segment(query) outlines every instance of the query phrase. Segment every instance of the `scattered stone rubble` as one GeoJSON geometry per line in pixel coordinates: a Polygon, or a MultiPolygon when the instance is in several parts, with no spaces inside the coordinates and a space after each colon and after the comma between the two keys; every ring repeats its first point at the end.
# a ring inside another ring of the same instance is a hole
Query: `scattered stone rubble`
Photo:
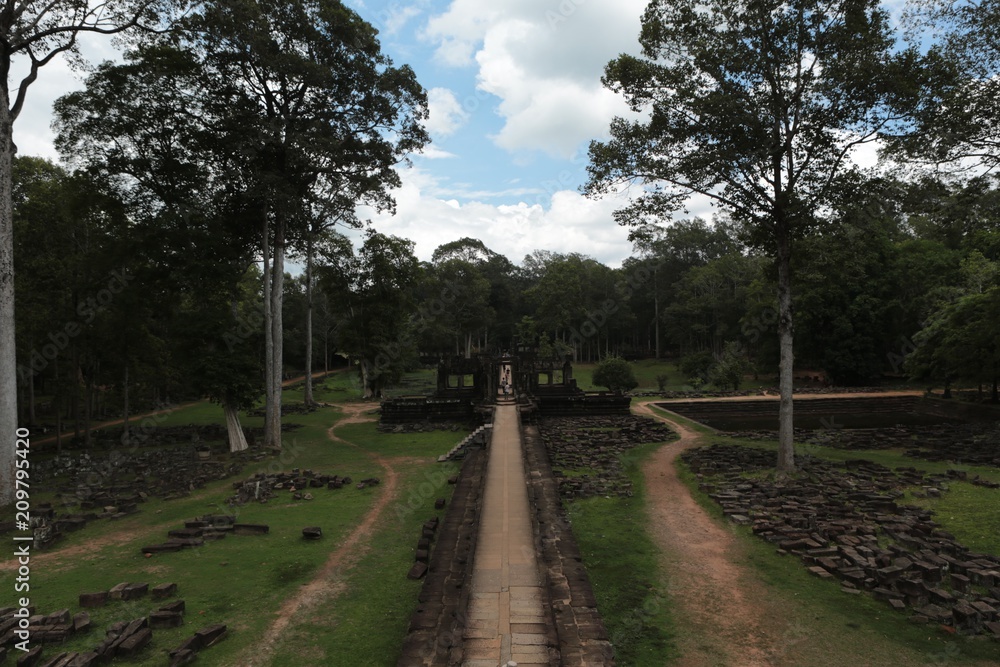
{"type": "MultiPolygon", "coordinates": [[[[254,502],[265,503],[282,491],[290,492],[294,500],[311,500],[315,497],[307,489],[329,488],[336,491],[352,484],[352,477],[318,473],[309,469],[302,470],[295,468],[289,472],[269,473],[258,473],[243,481],[232,483],[235,493],[227,501],[228,506],[239,506],[254,502]]],[[[362,489],[380,483],[376,477],[360,481],[357,488],[362,489]]]]}
{"type": "Polygon", "coordinates": [[[675,440],[677,434],[657,420],[632,415],[577,418],[544,418],[538,426],[563,498],[583,498],[595,496],[632,496],[632,483],[622,470],[619,457],[623,452],[642,444],[675,440]],[[593,471],[578,475],[568,474],[582,469],[593,471]]]}
{"type": "Polygon", "coordinates": [[[457,432],[469,429],[469,425],[458,422],[441,422],[419,421],[417,422],[391,423],[385,423],[379,422],[377,428],[380,432],[389,433],[406,433],[425,432],[444,431],[457,432]]]}
{"type": "Polygon", "coordinates": [[[427,571],[429,566],[432,543],[435,537],[440,520],[436,516],[424,522],[420,538],[415,551],[415,561],[407,575],[408,579],[417,580],[423,578],[427,571]]]}
{"type": "Polygon", "coordinates": [[[916,487],[920,495],[934,497],[946,492],[950,483],[963,478],[963,471],[949,470],[947,474],[931,474],[909,467],[890,469],[865,459],[837,463],[806,456],[799,459],[802,478],[776,481],[767,476],[745,475],[774,469],[775,452],[739,446],[715,445],[686,451],[681,457],[700,478],[700,488],[712,497],[734,523],[750,526],[756,535],[777,545],[780,553],[796,555],[818,577],[839,581],[844,592],[855,594],[865,591],[900,611],[909,611],[915,622],[943,624],[962,634],[986,634],[1000,639],[1000,557],[973,552],[934,522],[930,510],[900,503],[905,489],[916,487]]]}
{"type": "MultiPolygon", "coordinates": [[[[62,651],[49,656],[43,656],[47,648],[64,642],[72,636],[90,631],[92,624],[89,613],[84,610],[73,615],[68,608],[46,615],[36,613],[34,607],[29,607],[28,629],[32,648],[28,653],[19,654],[17,665],[32,667],[88,667],[138,656],[152,639],[154,630],[182,626],[185,604],[181,598],[162,605],[145,616],[114,623],[106,629],[105,637],[89,651],[79,652],[62,651]]],[[[80,593],[79,606],[86,608],[104,607],[108,602],[137,600],[149,595],[152,600],[163,600],[177,595],[176,583],[163,583],[150,588],[148,584],[123,582],[106,591],[80,593]]],[[[212,625],[197,631],[192,638],[170,653],[170,665],[183,665],[192,661],[196,651],[207,648],[222,639],[226,632],[226,625],[212,625]]],[[[0,612],[0,663],[8,655],[10,648],[18,639],[14,631],[19,622],[14,608],[2,608],[0,612]]]]}
{"type": "Polygon", "coordinates": [[[808,441],[814,444],[849,450],[878,449],[904,449],[907,456],[933,461],[951,461],[971,465],[1000,467],[1000,425],[994,423],[972,422],[966,423],[871,429],[842,429],[811,433],[808,441]]]}

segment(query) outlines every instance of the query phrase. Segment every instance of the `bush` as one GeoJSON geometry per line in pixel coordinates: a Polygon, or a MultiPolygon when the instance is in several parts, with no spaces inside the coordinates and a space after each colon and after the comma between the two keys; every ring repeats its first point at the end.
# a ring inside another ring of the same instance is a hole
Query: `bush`
{"type": "Polygon", "coordinates": [[[708,382],[709,374],[715,362],[711,352],[706,351],[696,353],[687,355],[680,360],[679,365],[680,371],[690,384],[696,388],[701,386],[708,382]]]}
{"type": "Polygon", "coordinates": [[[711,382],[724,391],[731,386],[733,390],[737,391],[745,375],[751,371],[751,365],[744,355],[743,349],[738,342],[727,342],[724,346],[722,353],[709,373],[709,378],[711,382]]]}
{"type": "Polygon", "coordinates": [[[657,383],[658,389],[661,392],[665,391],[667,383],[669,378],[667,374],[658,374],[655,379],[657,383]]]}
{"type": "Polygon", "coordinates": [[[603,359],[594,370],[592,380],[595,385],[606,387],[611,391],[619,394],[634,388],[639,385],[631,364],[620,357],[614,356],[603,359]]]}

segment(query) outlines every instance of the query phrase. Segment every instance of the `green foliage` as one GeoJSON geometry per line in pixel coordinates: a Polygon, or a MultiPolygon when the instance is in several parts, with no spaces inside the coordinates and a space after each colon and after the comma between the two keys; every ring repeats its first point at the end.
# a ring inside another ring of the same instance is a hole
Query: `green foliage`
{"type": "Polygon", "coordinates": [[[600,361],[593,373],[593,381],[595,385],[606,387],[611,391],[617,393],[627,392],[639,385],[631,364],[620,357],[610,356],[600,361]]]}
{"type": "Polygon", "coordinates": [[[657,387],[660,392],[666,391],[666,386],[669,380],[669,375],[665,373],[661,373],[656,375],[657,387]]]}
{"type": "Polygon", "coordinates": [[[735,391],[739,389],[745,377],[752,369],[741,344],[735,341],[730,341],[725,344],[722,352],[709,371],[708,378],[710,382],[723,390],[730,388],[735,391]]]}
{"type": "Polygon", "coordinates": [[[710,352],[706,350],[687,355],[679,361],[678,367],[683,376],[692,384],[702,385],[708,382],[711,369],[715,362],[714,358],[710,352]]]}

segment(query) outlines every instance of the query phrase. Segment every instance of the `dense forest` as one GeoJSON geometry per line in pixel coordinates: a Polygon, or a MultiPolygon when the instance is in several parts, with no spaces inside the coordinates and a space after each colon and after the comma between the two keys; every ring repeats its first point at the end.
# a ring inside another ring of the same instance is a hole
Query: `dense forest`
{"type": "MultiPolygon", "coordinates": [[[[284,377],[303,373],[311,343],[313,370],[330,370],[348,362],[365,371],[368,391],[375,396],[404,372],[448,355],[495,353],[517,342],[537,345],[543,355],[591,362],[608,355],[682,360],[691,379],[707,381],[712,361],[733,353],[747,360],[747,372],[773,374],[777,364],[774,261],[746,246],[741,225],[723,217],[635,229],[634,254],[615,269],[584,255],[537,251],[515,262],[469,237],[439,246],[428,263],[415,258],[412,242],[370,231],[358,249],[333,228],[315,236],[312,273],[287,274],[284,283],[284,377]]],[[[153,237],[122,222],[123,203],[111,196],[94,198],[94,186],[42,159],[25,157],[16,160],[16,242],[25,270],[19,272],[19,383],[24,422],[35,421],[39,395],[71,424],[141,406],[223,394],[229,386],[255,399],[263,390],[262,280],[259,264],[248,260],[231,283],[211,291],[213,264],[194,263],[191,233],[153,237]],[[67,321],[66,327],[52,330],[52,321],[67,321]]],[[[961,381],[995,390],[1000,362],[994,327],[1000,319],[1000,191],[985,177],[958,186],[938,181],[876,183],[865,201],[852,200],[830,215],[821,232],[799,240],[794,257],[797,366],[821,372],[836,385],[871,385],[908,376],[935,385],[961,381]]],[[[294,248],[291,256],[304,262],[304,248],[294,248]]]]}
{"type": "Polygon", "coordinates": [[[644,14],[639,56],[622,56],[607,65],[602,82],[640,115],[612,120],[609,140],[592,142],[585,194],[596,198],[634,185],[638,194],[608,222],[630,225],[633,255],[614,268],[587,256],[538,250],[522,258],[503,257],[472,237],[442,244],[428,263],[417,260],[412,241],[383,234],[358,217],[361,207],[391,213],[401,165],[429,142],[427,94],[408,65],[396,65],[383,53],[374,27],[336,0],[122,3],[114,14],[79,14],[59,1],[37,11],[26,2],[6,24],[6,77],[13,54],[30,55],[31,69],[1,123],[0,181],[10,183],[10,201],[0,201],[0,316],[5,317],[0,347],[4,383],[0,419],[12,423],[11,375],[16,375],[17,422],[88,431],[94,419],[207,396],[225,408],[233,448],[244,447],[237,415],[265,398],[265,447],[281,447],[281,382],[293,374],[351,364],[366,397],[377,397],[405,371],[445,355],[472,355],[529,343],[547,357],[592,361],[609,356],[674,358],[694,384],[738,385],[742,373],[781,373],[783,451],[790,448],[792,362],[839,385],[876,384],[891,376],[947,387],[959,382],[977,386],[996,402],[1000,360],[1000,200],[996,178],[996,11],[993,3],[916,3],[909,27],[919,38],[908,46],[877,2],[711,3],[652,1],[644,14]],[[13,154],[9,131],[39,70],[85,32],[122,33],[123,57],[89,68],[84,88],[56,101],[54,127],[64,164],[13,154]],[[678,218],[693,193],[713,200],[719,212],[713,220],[678,218]],[[863,169],[848,157],[865,143],[882,147],[885,169],[863,169]],[[342,231],[363,230],[362,241],[352,245],[342,231]]]}

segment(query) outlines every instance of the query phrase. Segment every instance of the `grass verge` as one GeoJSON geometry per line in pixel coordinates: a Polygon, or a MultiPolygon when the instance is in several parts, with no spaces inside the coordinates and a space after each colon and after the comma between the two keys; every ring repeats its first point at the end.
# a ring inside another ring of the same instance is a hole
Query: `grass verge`
{"type": "Polygon", "coordinates": [[[635,448],[622,458],[623,470],[633,483],[633,496],[629,498],[613,497],[597,497],[574,501],[568,504],[568,514],[597,598],[598,607],[615,647],[617,664],[621,667],[663,666],[665,660],[676,655],[671,618],[666,596],[666,581],[659,565],[660,554],[648,533],[642,463],[661,444],[649,444],[635,448]]]}

